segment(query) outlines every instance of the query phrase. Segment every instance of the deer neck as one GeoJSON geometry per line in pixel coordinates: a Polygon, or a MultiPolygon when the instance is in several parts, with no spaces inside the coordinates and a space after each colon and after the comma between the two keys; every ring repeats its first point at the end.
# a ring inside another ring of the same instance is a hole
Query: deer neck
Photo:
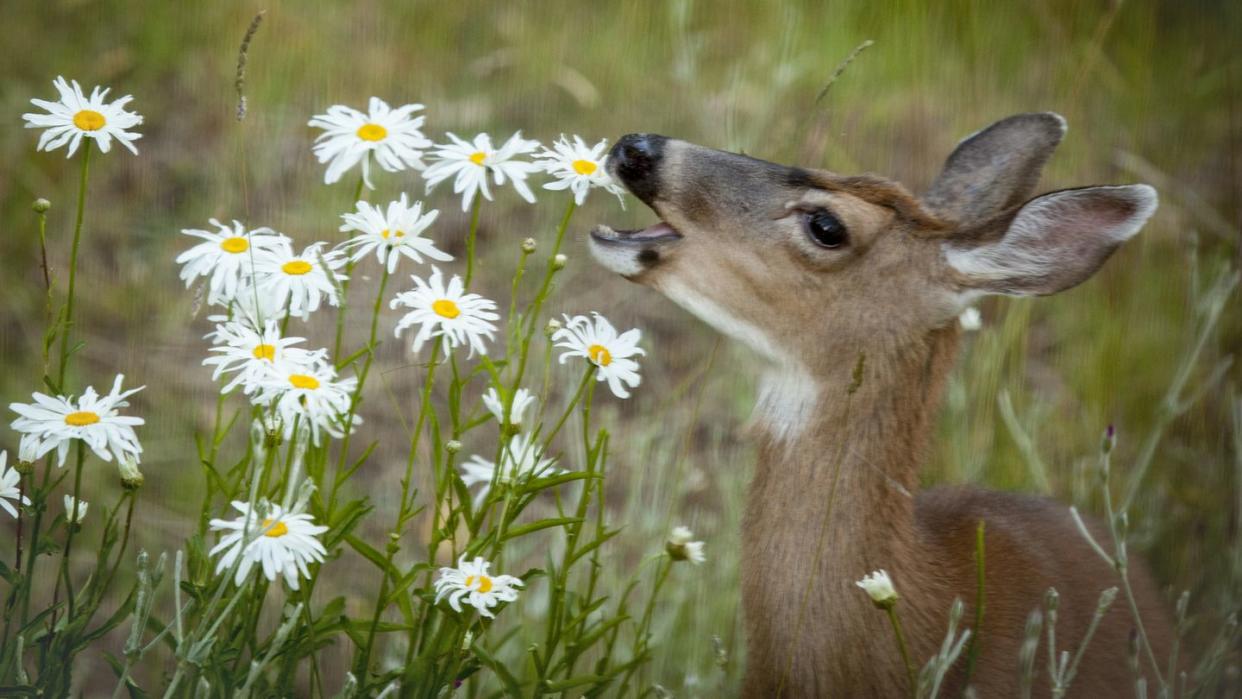
{"type": "Polygon", "coordinates": [[[892,576],[902,598],[903,620],[916,636],[919,618],[940,621],[947,606],[928,575],[930,554],[921,547],[915,516],[915,492],[942,385],[956,349],[957,329],[951,326],[908,344],[837,348],[832,368],[788,370],[766,381],[758,411],[765,433],[760,446],[760,460],[749,495],[743,538],[743,591],[751,640],[752,667],[758,672],[785,670],[805,657],[808,668],[797,676],[822,672],[827,658],[837,658],[836,678],[853,669],[894,664],[893,639],[885,618],[853,583],[871,570],[885,568],[892,576]],[[866,353],[861,380],[850,392],[858,350],[866,353]]]}

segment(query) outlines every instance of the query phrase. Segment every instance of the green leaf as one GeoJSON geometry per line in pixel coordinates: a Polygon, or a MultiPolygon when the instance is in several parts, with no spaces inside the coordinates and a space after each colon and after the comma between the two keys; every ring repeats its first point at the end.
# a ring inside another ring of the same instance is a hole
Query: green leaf
{"type": "Polygon", "coordinates": [[[520,698],[524,696],[521,686],[517,680],[504,664],[491,655],[483,646],[476,642],[472,644],[471,649],[480,660],[498,676],[510,697],[520,698]]]}
{"type": "Polygon", "coordinates": [[[554,527],[580,523],[584,519],[577,517],[563,517],[559,518],[549,518],[512,528],[506,531],[502,541],[509,541],[534,532],[554,527]]]}
{"type": "Polygon", "coordinates": [[[365,558],[370,561],[378,568],[386,574],[395,578],[399,576],[399,572],[391,564],[383,554],[363,541],[352,535],[346,535],[343,540],[365,558]]]}
{"type": "Polygon", "coordinates": [[[587,685],[595,684],[599,682],[605,681],[609,678],[599,675],[593,674],[591,675],[581,675],[561,680],[549,682],[545,682],[544,687],[545,691],[553,692],[566,690],[587,685]]]}
{"type": "Polygon", "coordinates": [[[578,480],[593,479],[603,478],[601,474],[582,471],[574,471],[566,473],[534,479],[527,482],[518,489],[518,493],[525,494],[535,492],[567,483],[578,480]]]}

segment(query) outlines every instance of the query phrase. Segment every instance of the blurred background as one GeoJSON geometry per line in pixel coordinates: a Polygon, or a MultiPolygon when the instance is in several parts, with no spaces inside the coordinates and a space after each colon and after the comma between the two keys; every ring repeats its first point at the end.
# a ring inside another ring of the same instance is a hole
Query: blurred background
{"type": "MultiPolygon", "coordinates": [[[[1226,361],[1242,344],[1242,320],[1236,294],[1226,300],[1216,328],[1202,333],[1214,282],[1242,262],[1242,5],[1230,2],[895,2],[474,2],[174,2],[6,0],[0,17],[0,329],[0,397],[6,405],[39,389],[43,285],[32,200],[48,197],[52,272],[64,283],[78,161],[34,150],[37,134],[20,127],[31,97],[52,99],[58,74],[136,97],[130,107],[145,116],[137,158],[120,149],[93,161],[81,266],[77,337],[86,340],[70,384],[106,387],[117,372],[147,389],[134,400],[145,448],[140,543],[151,551],[172,550],[195,528],[201,479],[192,436],[210,429],[215,391],[201,362],[209,325],[171,260],[192,241],[177,232],[216,217],[275,227],[299,242],[334,241],[355,180],[325,188],[306,121],[336,102],[364,108],[368,97],[427,104],[427,135],[523,132],[547,143],[562,133],[612,139],[632,131],[658,132],[771,160],[852,173],[876,171],[922,191],[959,138],[1013,112],[1053,109],[1068,118],[1070,131],[1045,171],[1042,190],[1102,183],[1149,182],[1162,194],[1156,218],[1087,284],[1052,299],[985,301],[982,329],[969,334],[945,399],[939,441],[924,472],[925,484],[966,482],[1048,495],[1099,512],[1086,478],[1107,424],[1118,426],[1113,477],[1124,488],[1133,463],[1151,461],[1131,522],[1135,548],[1145,552],[1171,597],[1190,589],[1193,655],[1237,607],[1242,560],[1238,517],[1242,491],[1242,369],[1226,361]],[[249,112],[239,123],[234,79],[240,38],[259,9],[267,13],[250,49],[245,84],[249,112]],[[837,66],[867,39],[865,48],[821,94],[837,66]]],[[[609,546],[606,566],[617,588],[639,559],[657,550],[669,525],[687,524],[707,541],[708,563],[675,572],[655,626],[658,648],[648,678],[680,696],[719,696],[733,689],[744,665],[736,582],[740,510],[754,454],[744,432],[754,393],[754,358],[654,293],[603,273],[588,260],[584,233],[597,222],[640,227],[654,218],[641,204],[596,192],[573,219],[562,286],[550,312],[604,311],[619,328],[641,327],[647,351],[642,388],[624,403],[598,393],[596,413],[613,434],[609,499],[612,523],[626,528],[609,546]]],[[[350,487],[387,513],[406,444],[397,414],[417,385],[405,342],[386,342],[361,411],[365,438],[381,445],[350,487]]],[[[529,236],[548,246],[564,206],[564,194],[545,191],[534,208],[506,189],[483,209],[481,293],[505,299],[520,241],[529,236]]],[[[443,214],[430,233],[442,247],[460,255],[468,222],[449,190],[426,197],[443,214]]],[[[349,560],[329,563],[320,588],[365,599],[379,583],[349,560]]],[[[371,201],[424,192],[416,174],[383,175],[371,201]]],[[[110,466],[87,475],[99,498],[111,501],[119,484],[110,466]]],[[[329,328],[311,323],[312,347],[330,343],[329,328]]],[[[371,299],[376,281],[362,277],[353,298],[371,299]]],[[[4,426],[0,446],[15,453],[18,437],[4,426]]],[[[538,617],[540,595],[521,612],[538,617]]]]}

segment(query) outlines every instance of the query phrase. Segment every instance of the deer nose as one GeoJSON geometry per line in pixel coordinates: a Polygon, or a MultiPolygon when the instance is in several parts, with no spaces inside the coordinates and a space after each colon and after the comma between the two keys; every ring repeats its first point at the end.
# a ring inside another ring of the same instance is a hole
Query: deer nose
{"type": "Polygon", "coordinates": [[[667,138],[656,134],[628,134],[617,141],[608,154],[608,170],[634,194],[648,203],[655,196],[658,179],[657,174],[667,138]]]}

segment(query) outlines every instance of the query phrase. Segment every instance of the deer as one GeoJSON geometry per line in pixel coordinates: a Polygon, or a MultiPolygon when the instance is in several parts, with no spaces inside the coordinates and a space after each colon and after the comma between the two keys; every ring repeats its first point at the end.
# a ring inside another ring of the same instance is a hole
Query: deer
{"type": "MultiPolygon", "coordinates": [[[[753,350],[763,366],[753,421],[758,457],[743,516],[740,585],[748,654],[741,693],[745,697],[891,697],[911,694],[910,681],[887,618],[854,583],[867,572],[885,568],[899,591],[898,611],[916,671],[940,646],[954,598],[965,603],[964,626],[971,626],[977,594],[976,531],[984,523],[984,612],[970,685],[981,698],[1019,696],[1018,658],[1027,617],[1052,587],[1059,592],[1058,649],[1077,649],[1096,608],[1098,594],[1117,583],[1116,572],[1093,551],[1073,524],[1069,508],[1048,498],[962,486],[918,487],[944,386],[959,344],[959,313],[984,295],[1040,296],[1067,290],[1088,279],[1121,244],[1136,234],[1157,207],[1157,192],[1146,184],[1065,189],[1033,197],[1042,169],[1067,130],[1064,118],[1048,112],[1011,115],[961,141],[922,197],[889,178],[783,165],[655,134],[628,134],[608,151],[606,171],[661,219],[640,231],[598,225],[589,233],[590,254],[606,269],[663,295],[719,332],[753,350]]],[[[1127,662],[1135,622],[1127,604],[1114,604],[1100,622],[1070,691],[1085,698],[1132,695],[1135,681],[1127,662]]],[[[1149,571],[1140,563],[1129,570],[1135,599],[1157,658],[1168,658],[1172,618],[1149,571]]],[[[962,660],[946,676],[941,696],[961,696],[968,678],[962,660]]],[[[1047,697],[1050,680],[1039,670],[1033,691],[1047,697]]],[[[1040,641],[1036,669],[1047,667],[1046,649],[1040,641]]]]}

